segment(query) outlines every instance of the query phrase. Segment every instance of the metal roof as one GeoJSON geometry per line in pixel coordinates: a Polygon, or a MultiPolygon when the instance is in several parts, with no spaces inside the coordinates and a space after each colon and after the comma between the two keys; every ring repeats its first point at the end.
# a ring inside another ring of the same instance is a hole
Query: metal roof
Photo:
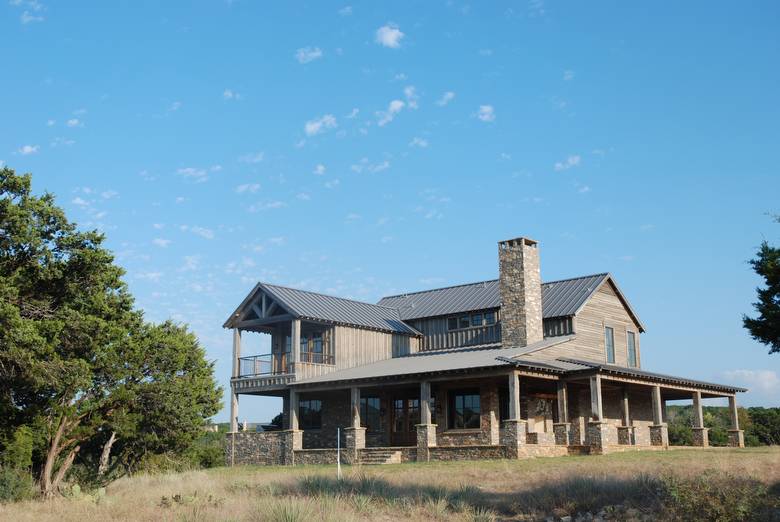
{"type": "MultiPolygon", "coordinates": [[[[291,385],[302,385],[382,378],[453,371],[506,366],[512,364],[502,359],[512,357],[519,357],[525,354],[572,340],[575,336],[565,336],[546,339],[523,348],[502,348],[497,344],[485,345],[477,347],[420,352],[415,354],[383,360],[361,366],[339,370],[333,372],[291,383],[291,385]]],[[[529,367],[544,369],[560,373],[569,367],[564,363],[559,365],[553,362],[528,361],[529,367]]]]}
{"type": "MultiPolygon", "coordinates": [[[[400,295],[384,297],[379,301],[380,305],[395,307],[399,308],[402,319],[407,320],[451,314],[500,307],[501,303],[498,280],[492,280],[400,295]]],[[[576,314],[589,298],[610,275],[606,273],[597,274],[550,282],[542,283],[542,305],[544,318],[570,316],[576,314]]]]}
{"type": "Polygon", "coordinates": [[[715,390],[731,392],[732,393],[749,391],[744,388],[720,384],[651,372],[635,368],[626,367],[568,358],[559,358],[557,361],[581,366],[578,371],[586,372],[594,370],[601,373],[612,374],[664,382],[708,388],[715,390]]]}
{"type": "Polygon", "coordinates": [[[295,317],[301,319],[317,320],[410,335],[420,335],[417,331],[403,322],[397,309],[313,292],[264,283],[260,283],[256,289],[262,289],[295,317]]]}

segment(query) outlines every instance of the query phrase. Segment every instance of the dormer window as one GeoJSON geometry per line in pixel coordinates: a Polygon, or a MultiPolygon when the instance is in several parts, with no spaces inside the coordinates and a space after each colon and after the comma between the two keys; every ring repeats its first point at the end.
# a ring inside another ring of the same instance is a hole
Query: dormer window
{"type": "Polygon", "coordinates": [[[631,331],[627,331],[627,347],[628,365],[631,367],[636,367],[637,363],[636,340],[635,333],[631,331]]]}
{"type": "Polygon", "coordinates": [[[497,320],[497,314],[494,310],[487,312],[476,312],[469,314],[463,314],[455,316],[451,316],[447,318],[447,329],[451,331],[470,328],[477,328],[485,326],[490,326],[496,324],[497,320]]]}

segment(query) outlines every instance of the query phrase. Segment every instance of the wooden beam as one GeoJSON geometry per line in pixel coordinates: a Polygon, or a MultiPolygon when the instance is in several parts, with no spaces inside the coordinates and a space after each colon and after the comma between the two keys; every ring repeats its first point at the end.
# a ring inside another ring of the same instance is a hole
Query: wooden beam
{"type": "Polygon", "coordinates": [[[292,319],[291,340],[290,363],[296,363],[299,361],[300,345],[301,325],[301,321],[298,319],[292,319]]]}
{"type": "Polygon", "coordinates": [[[656,385],[652,387],[652,397],[653,419],[655,425],[661,425],[663,422],[663,405],[662,401],[661,396],[660,386],[656,385]]]}
{"type": "Polygon", "coordinates": [[[430,407],[431,392],[430,381],[422,381],[420,384],[420,400],[421,424],[432,424],[432,415],[430,407]]]}
{"type": "Polygon", "coordinates": [[[731,430],[739,430],[738,407],[737,409],[736,397],[732,395],[729,398],[729,406],[731,417],[731,430]]]}
{"type": "Polygon", "coordinates": [[[258,319],[262,319],[266,316],[265,315],[261,309],[255,304],[253,303],[251,306],[252,310],[254,311],[258,318],[258,319]]]}
{"type": "Polygon", "coordinates": [[[566,382],[562,381],[558,381],[557,386],[557,394],[558,416],[558,422],[563,423],[568,422],[568,395],[566,382]]]}
{"type": "Polygon", "coordinates": [[[694,424],[693,428],[704,428],[703,417],[703,412],[701,398],[701,391],[697,391],[692,393],[693,404],[694,424]]]}
{"type": "Polygon", "coordinates": [[[281,322],[291,321],[294,318],[289,314],[282,315],[259,319],[249,320],[242,321],[238,323],[237,327],[243,329],[247,329],[264,326],[281,322]]]}
{"type": "Polygon", "coordinates": [[[356,387],[352,387],[350,391],[351,399],[352,421],[352,428],[361,428],[361,423],[360,409],[361,393],[360,388],[356,387]]]}
{"type": "Polygon", "coordinates": [[[289,418],[289,429],[295,431],[299,430],[299,425],[298,412],[299,408],[298,393],[295,389],[290,389],[288,418],[289,418]]]}
{"type": "Polygon", "coordinates": [[[520,405],[520,384],[518,372],[511,371],[508,377],[509,391],[509,420],[520,420],[521,416],[520,405]]]}
{"type": "Polygon", "coordinates": [[[621,404],[622,408],[622,416],[623,426],[630,426],[631,424],[630,420],[629,401],[629,392],[628,387],[623,387],[623,395],[621,404]]]}
{"type": "Polygon", "coordinates": [[[267,317],[267,297],[265,293],[264,294],[263,292],[261,301],[262,303],[262,307],[261,311],[263,315],[259,316],[264,318],[267,317]]]}
{"type": "Polygon", "coordinates": [[[275,310],[277,308],[277,304],[276,301],[271,301],[270,305],[267,307],[266,312],[267,317],[271,317],[271,315],[275,310]]]}

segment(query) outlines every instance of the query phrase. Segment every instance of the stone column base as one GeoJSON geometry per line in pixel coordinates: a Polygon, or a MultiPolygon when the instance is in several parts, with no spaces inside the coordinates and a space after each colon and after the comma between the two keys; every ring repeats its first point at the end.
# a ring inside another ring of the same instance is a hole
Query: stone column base
{"type": "Polygon", "coordinates": [[[344,460],[349,464],[357,463],[359,460],[359,456],[360,450],[365,448],[366,434],[366,428],[362,427],[350,427],[344,428],[345,440],[345,445],[344,460]]]}
{"type": "Polygon", "coordinates": [[[617,426],[618,434],[618,445],[636,445],[635,430],[635,426],[617,426]]]}
{"type": "Polygon", "coordinates": [[[526,444],[533,444],[543,446],[550,446],[555,445],[556,438],[554,432],[528,432],[526,435],[526,444]]]}
{"type": "Polygon", "coordinates": [[[692,427],[693,439],[693,446],[704,447],[709,447],[708,428],[702,427],[692,427]]]}
{"type": "Polygon", "coordinates": [[[570,423],[553,423],[553,431],[555,438],[555,445],[562,445],[567,446],[570,444],[569,440],[569,436],[571,425],[570,423]]]}
{"type": "Polygon", "coordinates": [[[587,438],[591,454],[603,454],[607,445],[607,435],[606,431],[609,427],[606,423],[598,421],[588,421],[588,429],[587,438]]]}
{"type": "Polygon", "coordinates": [[[744,430],[728,430],[729,446],[734,447],[745,448],[744,439],[744,430]]]}
{"type": "Polygon", "coordinates": [[[505,447],[506,457],[512,459],[517,459],[520,455],[520,447],[526,444],[526,420],[511,419],[503,421],[500,436],[500,444],[505,447]]]}
{"type": "Polygon", "coordinates": [[[429,448],[437,446],[436,432],[437,424],[416,424],[417,434],[417,456],[416,460],[419,462],[428,462],[430,459],[430,453],[429,448]]]}
{"type": "Polygon", "coordinates": [[[283,433],[283,440],[282,438],[283,449],[282,453],[284,465],[295,465],[295,456],[294,451],[302,449],[302,442],[303,430],[285,430],[283,433]]]}
{"type": "Polygon", "coordinates": [[[650,442],[652,446],[658,446],[669,447],[668,427],[666,423],[656,425],[650,425],[650,442]]]}

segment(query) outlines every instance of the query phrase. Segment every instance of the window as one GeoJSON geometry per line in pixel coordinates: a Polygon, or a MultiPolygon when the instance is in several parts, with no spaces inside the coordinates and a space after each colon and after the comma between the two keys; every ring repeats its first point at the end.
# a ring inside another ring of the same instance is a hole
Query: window
{"type": "Polygon", "coordinates": [[[614,335],[614,329],[610,327],[605,327],[605,344],[607,360],[607,363],[614,364],[615,362],[614,335]]]}
{"type": "Polygon", "coordinates": [[[299,400],[299,423],[301,429],[319,429],[322,427],[321,416],[322,404],[321,400],[299,400]]]}
{"type": "Polygon", "coordinates": [[[509,419],[509,388],[499,388],[499,421],[502,422],[509,419]]]}
{"type": "Polygon", "coordinates": [[[449,409],[449,425],[450,429],[476,429],[480,428],[480,399],[479,390],[462,390],[460,391],[452,391],[449,395],[450,400],[449,409]]]}
{"type": "Polygon", "coordinates": [[[361,397],[360,402],[360,407],[361,425],[369,431],[380,431],[381,427],[380,422],[380,401],[378,397],[361,397]]]}
{"type": "Polygon", "coordinates": [[[483,316],[480,312],[479,314],[472,314],[471,317],[471,326],[475,327],[480,326],[482,326],[483,322],[483,316]]]}
{"type": "Polygon", "coordinates": [[[485,325],[492,325],[496,323],[496,316],[495,312],[486,312],[484,315],[484,321],[485,325]]]}
{"type": "Polygon", "coordinates": [[[459,328],[468,328],[470,324],[469,317],[468,315],[464,315],[459,318],[459,328]]]}
{"type": "Polygon", "coordinates": [[[635,337],[635,333],[628,331],[627,334],[627,345],[628,365],[631,367],[636,367],[637,365],[636,341],[635,337]]]}
{"type": "Polygon", "coordinates": [[[449,317],[448,320],[448,330],[454,330],[458,329],[458,321],[457,317],[449,317]]]}
{"type": "Polygon", "coordinates": [[[451,331],[452,330],[464,329],[468,328],[481,327],[485,325],[494,325],[497,321],[497,315],[495,311],[488,312],[467,314],[458,316],[452,316],[447,318],[447,329],[451,331]]]}

